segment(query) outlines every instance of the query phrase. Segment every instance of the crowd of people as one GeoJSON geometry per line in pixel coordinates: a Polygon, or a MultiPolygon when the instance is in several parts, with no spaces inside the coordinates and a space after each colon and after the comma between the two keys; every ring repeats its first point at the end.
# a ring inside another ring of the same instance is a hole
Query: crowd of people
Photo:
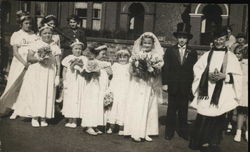
{"type": "Polygon", "coordinates": [[[152,135],[159,135],[158,116],[158,104],[163,102],[162,95],[163,91],[168,92],[168,105],[166,119],[165,140],[171,140],[174,136],[175,130],[181,138],[190,141],[189,148],[204,151],[218,151],[222,133],[225,128],[225,123],[230,128],[231,122],[230,117],[232,112],[235,108],[238,114],[237,125],[237,130],[234,140],[240,142],[244,120],[246,120],[245,139],[248,140],[248,62],[246,38],[244,34],[240,34],[235,38],[228,34],[231,29],[222,27],[214,31],[214,40],[211,45],[211,49],[198,58],[197,52],[189,47],[188,43],[192,36],[190,32],[191,26],[185,23],[178,23],[177,31],[173,33],[177,40],[177,44],[164,51],[157,37],[152,32],[145,32],[135,41],[132,50],[122,48],[116,51],[116,59],[114,64],[104,60],[108,48],[105,44],[95,43],[87,45],[86,36],[83,30],[78,27],[79,19],[75,14],[68,18],[69,27],[62,30],[57,29],[57,18],[53,15],[45,16],[36,34],[32,29],[32,19],[28,13],[19,11],[18,18],[21,29],[12,34],[10,42],[13,49],[13,58],[11,64],[6,87],[0,99],[0,110],[1,114],[7,113],[8,108],[14,110],[9,119],[15,119],[19,116],[31,118],[31,126],[36,127],[48,127],[47,119],[55,118],[56,103],[62,104],[61,114],[66,118],[65,127],[76,128],[78,118],[85,132],[94,136],[104,133],[98,127],[107,125],[107,133],[114,133],[114,125],[119,125],[118,135],[129,136],[136,142],[147,141],[152,141],[152,135]],[[193,124],[190,133],[187,121],[189,101],[191,106],[197,109],[197,118],[193,124]]]}

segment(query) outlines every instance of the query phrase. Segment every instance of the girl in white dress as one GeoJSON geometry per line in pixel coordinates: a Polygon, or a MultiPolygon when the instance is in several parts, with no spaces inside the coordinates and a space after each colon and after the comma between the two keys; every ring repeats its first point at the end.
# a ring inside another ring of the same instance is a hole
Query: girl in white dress
{"type": "Polygon", "coordinates": [[[43,127],[48,126],[46,119],[54,118],[55,93],[56,87],[59,83],[60,59],[61,51],[57,44],[52,40],[52,33],[53,31],[51,27],[46,24],[38,30],[41,37],[41,40],[36,41],[30,48],[28,54],[27,59],[31,64],[28,69],[26,73],[20,93],[17,100],[17,105],[19,102],[23,106],[17,106],[15,110],[16,114],[20,116],[27,117],[31,117],[32,119],[31,123],[33,127],[39,127],[40,125],[43,127]],[[40,118],[41,124],[39,124],[38,118],[40,118]]]}
{"type": "MultiPolygon", "coordinates": [[[[13,33],[10,39],[10,43],[13,49],[13,58],[11,64],[9,73],[8,78],[7,84],[3,94],[1,98],[9,91],[11,91],[10,88],[25,68],[28,68],[29,64],[26,59],[27,57],[28,51],[28,47],[31,43],[35,42],[38,38],[31,28],[32,26],[32,18],[26,13],[22,13],[20,16],[19,20],[21,28],[19,31],[13,33]]],[[[10,118],[10,119],[14,119],[16,118],[16,114],[14,112],[10,118]]],[[[13,110],[15,106],[15,103],[12,108],[13,110]]]]}
{"type": "Polygon", "coordinates": [[[248,140],[248,83],[248,60],[247,55],[245,58],[244,53],[246,52],[244,46],[237,45],[234,51],[234,52],[236,55],[241,64],[242,72],[243,73],[242,78],[242,97],[237,108],[238,117],[237,120],[237,129],[236,134],[234,138],[234,141],[239,142],[241,141],[242,132],[242,128],[244,123],[244,118],[246,123],[246,127],[245,138],[247,142],[248,140]]]}
{"type": "Polygon", "coordinates": [[[84,99],[82,102],[81,115],[82,121],[81,125],[82,127],[86,127],[86,132],[91,135],[95,135],[102,134],[102,132],[96,128],[99,126],[104,126],[104,94],[106,89],[108,85],[108,74],[111,68],[111,64],[110,63],[105,61],[101,61],[106,51],[107,47],[103,45],[104,46],[99,46],[93,45],[89,47],[89,49],[90,53],[89,58],[84,75],[86,80],[86,86],[84,90],[84,99]],[[108,70],[105,69],[110,69],[108,70]],[[91,76],[88,75],[93,75],[91,76]]]}
{"type": "Polygon", "coordinates": [[[86,83],[85,79],[81,74],[83,71],[87,63],[87,59],[86,57],[81,55],[84,47],[84,43],[77,41],[72,44],[71,45],[73,54],[67,56],[62,60],[62,64],[64,67],[63,71],[65,71],[64,80],[64,97],[63,104],[62,113],[67,119],[68,117],[68,123],[65,124],[65,127],[69,127],[74,128],[77,126],[77,118],[80,118],[80,115],[81,109],[80,109],[82,101],[84,100],[84,98],[83,94],[86,83]]]}
{"type": "MultiPolygon", "coordinates": [[[[160,79],[160,73],[158,77],[152,77],[147,80],[132,75],[127,98],[126,114],[124,122],[124,135],[130,135],[133,140],[138,142],[144,139],[147,141],[153,141],[148,135],[158,135],[159,130],[158,127],[158,102],[162,101],[161,92],[162,87],[160,79]]],[[[158,40],[154,34],[150,32],[146,32],[139,37],[135,42],[132,51],[132,55],[131,59],[135,54],[144,56],[147,55],[155,58],[157,57],[160,61],[158,66],[160,70],[164,63],[163,60],[163,53],[164,55],[163,49],[160,44],[158,40]]]]}
{"type": "Polygon", "coordinates": [[[110,90],[113,94],[113,99],[114,97],[113,104],[111,110],[109,114],[108,121],[111,125],[112,126],[108,129],[107,133],[112,133],[112,129],[114,125],[115,124],[119,125],[119,130],[118,135],[123,135],[124,118],[126,102],[127,102],[127,94],[129,90],[130,75],[129,70],[129,62],[130,53],[128,50],[124,49],[117,52],[116,51],[117,61],[119,62],[116,62],[112,65],[113,77],[111,81],[109,86],[110,90]]]}

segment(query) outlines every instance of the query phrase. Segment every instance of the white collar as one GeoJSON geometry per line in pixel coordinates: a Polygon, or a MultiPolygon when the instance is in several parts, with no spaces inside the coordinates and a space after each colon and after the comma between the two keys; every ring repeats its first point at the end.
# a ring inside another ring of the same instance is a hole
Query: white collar
{"type": "Polygon", "coordinates": [[[181,47],[178,43],[178,48],[181,49],[179,48],[186,49],[186,45],[182,46],[181,47]]]}

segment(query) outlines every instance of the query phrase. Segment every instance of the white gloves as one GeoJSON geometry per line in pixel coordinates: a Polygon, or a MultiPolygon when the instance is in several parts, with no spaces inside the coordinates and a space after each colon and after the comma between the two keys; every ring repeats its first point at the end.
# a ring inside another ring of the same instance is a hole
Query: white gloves
{"type": "Polygon", "coordinates": [[[56,76],[55,79],[55,84],[54,82],[55,86],[58,86],[60,84],[60,80],[59,76],[56,76]]]}

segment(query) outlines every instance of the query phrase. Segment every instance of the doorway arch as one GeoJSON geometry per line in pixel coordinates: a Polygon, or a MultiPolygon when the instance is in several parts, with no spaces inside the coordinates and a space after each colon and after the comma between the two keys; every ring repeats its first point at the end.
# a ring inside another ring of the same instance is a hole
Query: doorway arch
{"type": "Polygon", "coordinates": [[[143,33],[144,29],[144,20],[145,10],[143,5],[139,3],[134,3],[130,5],[128,9],[129,23],[129,30],[128,30],[131,35],[132,39],[133,38],[137,37],[143,33]]]}
{"type": "Polygon", "coordinates": [[[229,20],[229,8],[228,4],[216,4],[210,3],[212,4],[202,3],[198,3],[196,4],[192,4],[191,13],[189,14],[190,16],[190,21],[193,28],[192,27],[191,32],[193,35],[193,39],[190,40],[191,44],[203,44],[205,45],[209,43],[210,40],[211,42],[211,35],[208,34],[210,30],[210,34],[211,34],[212,26],[213,28],[220,25],[227,25],[229,20]],[[215,15],[216,17],[214,18],[209,17],[212,16],[215,15]],[[210,14],[214,14],[212,15],[209,15],[209,14],[209,12],[213,12],[210,14]],[[206,38],[203,37],[208,37],[208,39],[206,38]],[[209,8],[211,9],[213,10],[209,10],[209,8]]]}
{"type": "Polygon", "coordinates": [[[212,30],[213,32],[216,28],[221,26],[222,24],[222,18],[221,16],[223,12],[221,7],[216,4],[209,4],[203,7],[202,11],[203,16],[201,18],[201,35],[200,43],[203,45],[209,45],[210,43],[213,39],[212,30]]]}

